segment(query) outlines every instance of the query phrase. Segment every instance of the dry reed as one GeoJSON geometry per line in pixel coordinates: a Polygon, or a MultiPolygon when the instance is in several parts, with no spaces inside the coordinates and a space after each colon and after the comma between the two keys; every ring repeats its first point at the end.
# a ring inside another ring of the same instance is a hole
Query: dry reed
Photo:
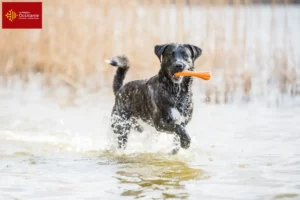
{"type": "MultiPolygon", "coordinates": [[[[203,50],[203,56],[196,62],[197,70],[212,70],[213,79],[205,83],[201,82],[197,88],[205,95],[207,100],[217,103],[224,102],[231,102],[237,96],[241,96],[248,101],[253,96],[268,96],[271,90],[278,90],[280,94],[287,94],[293,96],[300,94],[299,79],[299,62],[296,47],[290,37],[288,9],[290,9],[287,0],[280,7],[275,0],[271,6],[253,6],[252,2],[259,3],[259,1],[241,0],[231,1],[230,6],[226,0],[205,1],[163,0],[152,1],[148,0],[139,1],[107,0],[72,1],[44,0],[43,5],[43,30],[0,30],[0,72],[5,83],[10,76],[17,73],[26,82],[31,71],[44,74],[44,86],[52,86],[52,77],[58,77],[62,82],[74,88],[87,88],[94,91],[110,86],[114,71],[102,61],[117,54],[126,54],[130,58],[132,67],[128,79],[145,78],[156,73],[159,68],[159,62],[153,52],[153,45],[167,42],[190,43],[200,46],[203,50]],[[91,76],[95,77],[92,88],[87,84],[91,76]],[[283,17],[282,21],[277,17],[283,17]],[[263,49],[267,46],[267,52],[263,49]],[[269,30],[264,27],[270,26],[269,30]]],[[[300,27],[296,31],[300,34],[300,27]]]]}

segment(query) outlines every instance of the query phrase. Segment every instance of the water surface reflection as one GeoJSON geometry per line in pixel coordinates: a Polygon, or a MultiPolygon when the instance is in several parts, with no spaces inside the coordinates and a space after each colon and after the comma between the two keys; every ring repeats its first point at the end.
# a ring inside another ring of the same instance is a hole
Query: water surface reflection
{"type": "Polygon", "coordinates": [[[157,153],[147,153],[116,155],[109,154],[105,155],[111,158],[114,162],[118,163],[118,169],[114,177],[118,180],[120,184],[119,186],[122,191],[120,196],[129,196],[137,198],[148,196],[156,196],[153,198],[174,198],[187,199],[189,195],[185,188],[185,181],[198,180],[209,178],[201,169],[190,167],[187,161],[180,160],[175,156],[164,155],[157,153]]]}

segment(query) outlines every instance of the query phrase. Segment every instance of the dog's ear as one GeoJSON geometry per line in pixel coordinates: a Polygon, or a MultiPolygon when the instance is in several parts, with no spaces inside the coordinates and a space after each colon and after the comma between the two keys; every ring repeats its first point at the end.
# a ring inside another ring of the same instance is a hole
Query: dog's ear
{"type": "Polygon", "coordinates": [[[164,51],[168,45],[166,44],[162,44],[164,45],[156,45],[154,49],[154,51],[157,57],[159,58],[159,59],[161,63],[161,57],[164,51]]]}
{"type": "Polygon", "coordinates": [[[191,50],[192,56],[193,61],[194,61],[202,54],[202,50],[198,47],[193,45],[187,44],[185,45],[191,50]]]}

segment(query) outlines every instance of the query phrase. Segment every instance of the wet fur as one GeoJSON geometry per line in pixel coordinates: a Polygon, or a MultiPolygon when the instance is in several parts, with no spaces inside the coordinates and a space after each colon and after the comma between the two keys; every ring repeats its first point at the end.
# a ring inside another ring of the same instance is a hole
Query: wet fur
{"type": "Polygon", "coordinates": [[[137,123],[137,119],[141,119],[156,128],[156,130],[174,134],[178,136],[180,142],[180,146],[185,149],[189,148],[191,140],[185,129],[192,117],[193,107],[191,86],[193,81],[193,77],[187,77],[177,78],[173,76],[174,73],[185,70],[194,70],[194,62],[201,54],[201,49],[195,46],[186,44],[167,44],[155,46],[155,53],[161,62],[161,67],[159,73],[147,80],[137,80],[129,82],[123,86],[123,81],[128,70],[130,68],[128,59],[124,56],[118,56],[107,62],[114,66],[118,67],[113,82],[113,89],[116,97],[114,106],[112,112],[112,126],[114,133],[118,135],[118,146],[125,148],[131,128],[134,128],[140,132],[144,129],[137,123]]]}

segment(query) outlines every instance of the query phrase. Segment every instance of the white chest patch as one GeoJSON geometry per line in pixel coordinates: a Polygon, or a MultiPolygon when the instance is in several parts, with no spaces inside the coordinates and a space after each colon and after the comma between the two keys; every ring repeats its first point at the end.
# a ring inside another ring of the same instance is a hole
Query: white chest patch
{"type": "Polygon", "coordinates": [[[171,111],[171,117],[175,122],[177,124],[181,124],[184,120],[184,118],[176,108],[172,108],[171,111]]]}

